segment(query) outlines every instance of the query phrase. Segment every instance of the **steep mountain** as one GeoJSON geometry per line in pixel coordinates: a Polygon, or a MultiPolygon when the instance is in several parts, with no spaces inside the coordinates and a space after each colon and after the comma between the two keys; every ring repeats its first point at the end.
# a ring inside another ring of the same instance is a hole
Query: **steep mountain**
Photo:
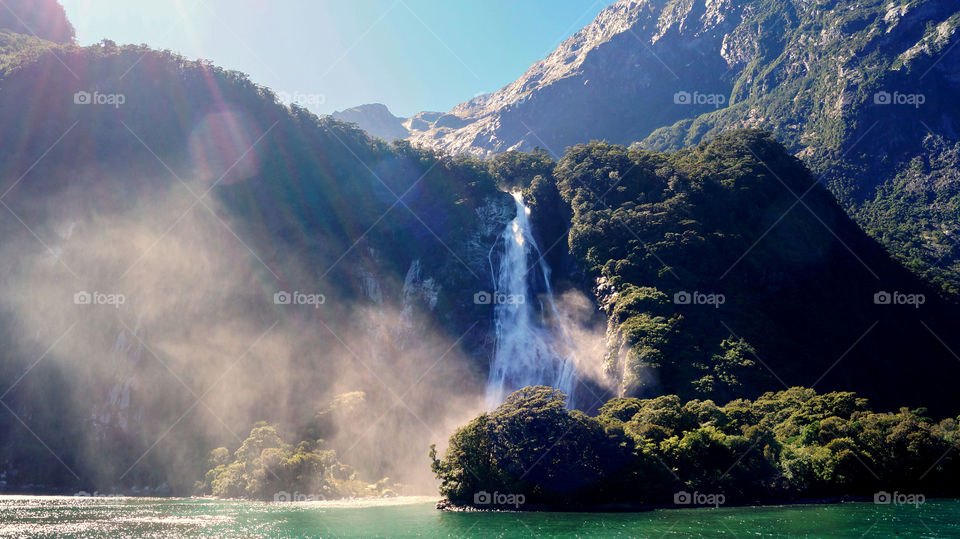
{"type": "MultiPolygon", "coordinates": [[[[476,97],[459,105],[423,128],[412,127],[413,141],[438,147],[453,152],[465,152],[482,155],[514,149],[527,150],[539,146],[559,156],[567,146],[597,138],[626,143],[642,138],[657,127],[671,123],[691,111],[662,106],[659,95],[668,96],[675,91],[660,60],[640,42],[636,32],[646,36],[658,34],[659,15],[663,14],[675,26],[677,17],[666,13],[661,2],[618,2],[601,12],[595,21],[564,42],[545,59],[533,65],[516,81],[494,93],[476,97]]],[[[699,81],[698,74],[718,68],[702,61],[708,44],[675,46],[678,40],[673,38],[670,45],[661,44],[661,48],[669,48],[669,63],[691,66],[684,75],[699,81]]]]}
{"type": "Polygon", "coordinates": [[[385,105],[377,103],[358,106],[332,113],[331,117],[344,122],[356,124],[372,137],[378,137],[388,141],[407,138],[410,134],[404,125],[406,119],[394,116],[385,105]]]}
{"type": "Polygon", "coordinates": [[[868,197],[885,176],[877,175],[917,153],[928,130],[955,139],[960,115],[952,96],[960,84],[956,76],[960,54],[949,54],[959,38],[960,10],[953,3],[930,1],[888,2],[757,0],[742,2],[691,0],[620,0],[600,13],[597,18],[507,87],[461,104],[425,128],[414,129],[413,141],[452,151],[482,155],[514,149],[529,150],[539,145],[558,156],[569,146],[595,139],[625,144],[639,141],[649,149],[679,149],[731,128],[754,127],[770,130],[840,193],[868,197]],[[865,145],[852,151],[858,140],[865,145]]]}

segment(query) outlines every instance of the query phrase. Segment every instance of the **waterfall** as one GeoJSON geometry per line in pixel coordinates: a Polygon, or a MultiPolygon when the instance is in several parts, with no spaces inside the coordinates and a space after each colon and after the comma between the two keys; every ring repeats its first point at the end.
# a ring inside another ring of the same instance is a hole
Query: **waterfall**
{"type": "Polygon", "coordinates": [[[499,405],[510,392],[528,385],[548,385],[560,389],[569,396],[568,406],[572,407],[577,376],[572,354],[572,343],[557,310],[550,283],[550,270],[533,236],[529,218],[530,208],[525,205],[521,192],[513,192],[517,215],[507,226],[500,239],[491,250],[489,258],[492,278],[497,287],[493,295],[496,342],[486,390],[486,405],[491,408],[499,405]],[[495,265],[494,250],[502,244],[502,249],[498,269],[495,265]]]}

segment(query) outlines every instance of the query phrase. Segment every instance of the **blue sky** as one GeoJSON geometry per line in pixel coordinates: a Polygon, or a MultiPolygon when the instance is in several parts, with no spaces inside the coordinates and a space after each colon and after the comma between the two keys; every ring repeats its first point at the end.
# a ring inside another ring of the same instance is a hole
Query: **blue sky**
{"type": "Polygon", "coordinates": [[[243,71],[255,81],[306,103],[314,112],[327,113],[367,102],[384,102],[396,115],[407,116],[422,110],[445,110],[478,94],[498,89],[521,75],[527,67],[553,50],[558,44],[591,21],[611,0],[105,0],[60,0],[84,46],[108,38],[120,44],[145,43],[155,48],[173,50],[191,58],[206,58],[223,67],[243,71]]]}

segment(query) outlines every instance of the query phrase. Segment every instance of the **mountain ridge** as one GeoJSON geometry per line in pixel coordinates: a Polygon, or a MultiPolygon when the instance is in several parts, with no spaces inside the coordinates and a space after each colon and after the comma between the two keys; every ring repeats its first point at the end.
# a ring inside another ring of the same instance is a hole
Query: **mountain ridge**
{"type": "Polygon", "coordinates": [[[378,137],[388,141],[407,138],[409,134],[408,128],[404,124],[408,119],[394,116],[383,103],[370,103],[334,112],[329,115],[338,120],[349,123],[355,123],[372,137],[378,137]]]}
{"type": "Polygon", "coordinates": [[[498,91],[460,103],[443,116],[448,121],[412,131],[410,141],[452,152],[484,156],[515,149],[528,151],[539,145],[558,158],[570,146],[596,139],[660,150],[678,150],[729,129],[758,127],[772,131],[844,200],[872,198],[872,189],[883,182],[883,169],[905,163],[922,150],[922,141],[929,129],[952,140],[960,134],[960,110],[946,96],[960,90],[960,78],[955,77],[959,54],[947,54],[960,40],[960,9],[931,1],[902,3],[836,1],[821,5],[787,0],[754,0],[746,3],[666,0],[620,0],[601,12],[597,18],[512,82],[498,91]],[[915,110],[873,100],[917,93],[917,78],[925,79],[925,103],[915,110]],[[871,129],[897,135],[881,139],[874,158],[864,158],[855,146],[871,129]]]}

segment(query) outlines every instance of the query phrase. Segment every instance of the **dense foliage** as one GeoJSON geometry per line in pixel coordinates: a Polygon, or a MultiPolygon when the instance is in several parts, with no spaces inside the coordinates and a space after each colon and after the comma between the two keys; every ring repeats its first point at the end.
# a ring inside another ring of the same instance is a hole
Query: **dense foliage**
{"type": "Polygon", "coordinates": [[[947,294],[960,295],[960,241],[958,237],[960,218],[960,143],[951,145],[941,137],[929,135],[924,144],[926,152],[914,158],[906,168],[889,182],[879,188],[876,197],[863,205],[858,211],[856,217],[868,233],[889,248],[907,267],[941,286],[947,294]]]}
{"type": "Polygon", "coordinates": [[[764,394],[753,400],[736,399],[720,407],[711,400],[682,400],[673,394],[650,399],[620,398],[607,401],[595,418],[564,408],[565,395],[554,389],[541,386],[519,389],[494,411],[482,414],[454,433],[442,459],[432,450],[433,468],[441,482],[440,493],[456,505],[498,508],[577,507],[616,504],[664,505],[689,503],[682,494],[697,492],[729,504],[853,496],[871,497],[882,491],[921,494],[925,496],[958,495],[960,434],[957,419],[932,420],[921,410],[900,409],[896,414],[869,411],[866,400],[848,392],[816,393],[813,389],[797,387],[764,394]],[[488,493],[522,495],[522,498],[484,497],[488,493]]]}
{"type": "Polygon", "coordinates": [[[740,129],[675,154],[659,154],[602,143],[575,146],[556,164],[554,175],[559,193],[572,211],[569,248],[587,276],[594,280],[596,297],[608,317],[607,371],[618,383],[621,394],[640,397],[672,392],[685,399],[708,398],[720,401],[753,396],[785,385],[810,385],[856,391],[885,406],[929,406],[944,411],[955,410],[951,388],[941,382],[944,372],[956,373],[956,362],[948,348],[957,346],[946,321],[958,318],[957,307],[938,300],[936,292],[896,263],[849,219],[809,171],[766,132],[740,129]],[[924,294],[926,302],[920,307],[877,304],[875,294],[883,291],[924,294]],[[947,340],[947,348],[931,331],[947,340]]]}
{"type": "Polygon", "coordinates": [[[284,442],[274,424],[258,423],[234,453],[232,462],[227,447],[216,448],[211,452],[209,462],[212,467],[206,474],[204,480],[196,485],[197,493],[229,498],[242,498],[279,501],[312,501],[348,497],[396,495],[385,478],[375,484],[369,484],[360,480],[352,468],[340,462],[334,450],[324,448],[324,440],[302,441],[295,446],[284,442]]]}

